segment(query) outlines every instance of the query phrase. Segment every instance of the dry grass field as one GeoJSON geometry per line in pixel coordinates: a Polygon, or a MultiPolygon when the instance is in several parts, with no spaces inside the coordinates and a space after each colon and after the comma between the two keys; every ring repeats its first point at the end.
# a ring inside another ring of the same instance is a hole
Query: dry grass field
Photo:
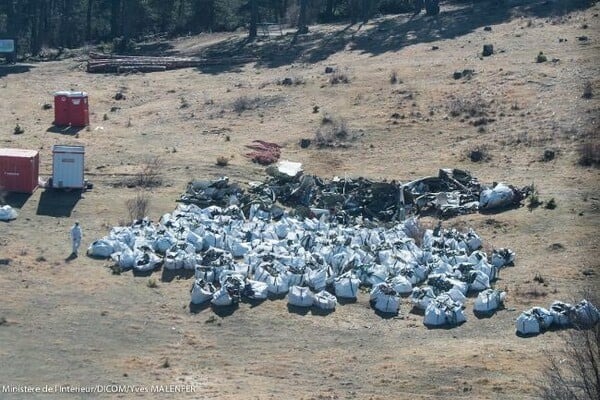
{"type": "MultiPolygon", "coordinates": [[[[600,169],[578,164],[583,144],[600,142],[600,5],[552,14],[550,7],[558,1],[488,10],[485,5],[443,6],[439,17],[385,16],[362,26],[314,26],[306,37],[272,37],[241,48],[239,34],[202,35],[146,45],[144,52],[189,55],[241,52],[262,57],[258,64],[123,75],[86,74],[84,58],[0,68],[0,147],[39,149],[42,177],[51,174],[51,149],[54,144],[80,144],[86,147],[86,176],[95,186],[78,199],[73,193],[55,194],[39,189],[31,196],[9,196],[8,201],[19,210],[18,220],[0,224],[0,318],[0,385],[194,385],[196,393],[173,393],[168,398],[245,399],[379,399],[428,398],[535,399],[535,386],[548,358],[561,343],[560,332],[548,332],[532,338],[516,337],[514,322],[521,311],[534,305],[548,306],[552,300],[578,301],[582,287],[599,288],[600,169]],[[492,215],[475,214],[446,220],[443,226],[472,227],[481,235],[487,248],[508,247],[517,252],[515,267],[504,271],[495,286],[507,290],[506,308],[485,320],[472,315],[472,297],[467,302],[467,323],[452,329],[427,329],[404,300],[399,317],[382,319],[369,306],[366,293],[327,316],[289,313],[285,300],[268,300],[255,308],[243,303],[232,315],[216,316],[210,308],[194,314],[189,311],[189,279],[161,280],[161,271],[153,273],[158,287],[150,288],[147,277],[111,274],[107,262],[82,256],[70,261],[69,227],[78,219],[83,227],[85,247],[128,218],[125,203],[141,190],[126,185],[151,157],[161,158],[163,184],[150,190],[150,217],[155,220],[176,207],[175,201],[191,179],[225,176],[242,183],[264,179],[264,168],[245,158],[246,145],[256,138],[282,144],[282,158],[302,162],[307,173],[409,181],[451,166],[469,170],[484,183],[502,181],[521,186],[534,183],[543,202],[555,198],[556,209],[524,207],[492,215]],[[56,90],[86,90],[90,97],[91,126],[74,134],[50,130],[54,111],[41,109],[56,90]],[[345,123],[344,147],[301,149],[299,139],[314,139],[325,117],[345,123]],[[487,157],[483,162],[470,162],[469,151],[481,149],[487,157]],[[332,84],[328,65],[349,82],[332,84]],[[482,45],[494,44],[494,55],[481,57],[482,45]],[[593,98],[582,98],[586,81],[591,83],[593,98]],[[453,80],[454,71],[474,70],[469,76],[453,80]],[[554,160],[543,161],[544,150],[555,150],[554,160]],[[226,167],[215,165],[219,156],[230,159],[226,167]],[[549,58],[545,63],[535,62],[540,51],[549,58]],[[532,280],[537,273],[544,277],[544,284],[532,280]],[[25,133],[13,135],[17,122],[25,133]],[[126,96],[122,101],[113,98],[118,91],[126,96]],[[290,77],[294,85],[277,84],[290,77]]],[[[131,398],[151,396],[131,393],[36,395],[40,398],[131,398]]],[[[0,398],[35,398],[33,394],[11,395],[3,393],[0,398]]]]}

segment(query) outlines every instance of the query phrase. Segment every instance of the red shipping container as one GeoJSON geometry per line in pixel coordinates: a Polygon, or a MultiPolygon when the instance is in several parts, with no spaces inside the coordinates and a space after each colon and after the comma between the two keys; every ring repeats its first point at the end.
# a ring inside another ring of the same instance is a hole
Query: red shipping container
{"type": "Polygon", "coordinates": [[[89,125],[89,115],[88,96],[86,92],[81,92],[59,91],[54,94],[55,116],[54,124],[57,125],[79,127],[83,127],[89,125]]]}
{"type": "Polygon", "coordinates": [[[4,148],[0,150],[0,185],[6,190],[10,192],[32,193],[38,187],[39,163],[39,153],[33,150],[15,149],[4,148]]]}

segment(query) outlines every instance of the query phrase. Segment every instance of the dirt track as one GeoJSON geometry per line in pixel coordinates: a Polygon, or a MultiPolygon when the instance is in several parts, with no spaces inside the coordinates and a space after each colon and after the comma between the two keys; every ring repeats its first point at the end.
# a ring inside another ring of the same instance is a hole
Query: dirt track
{"type": "MultiPolygon", "coordinates": [[[[207,72],[191,69],[147,74],[115,75],[87,75],[77,60],[37,63],[18,69],[0,69],[0,146],[40,149],[42,176],[50,173],[52,144],[85,144],[87,175],[95,187],[78,201],[71,193],[58,196],[38,189],[31,197],[12,196],[7,199],[21,213],[16,221],[0,224],[0,259],[11,260],[0,268],[0,316],[8,321],[0,326],[0,385],[194,385],[197,393],[173,393],[170,398],[276,399],[383,398],[531,398],[545,359],[561,341],[557,331],[522,340],[514,334],[514,320],[522,310],[534,305],[548,306],[555,298],[574,302],[583,286],[598,287],[599,169],[577,166],[578,148],[584,141],[598,140],[600,37],[599,5],[561,18],[502,16],[469,26],[468,32],[447,36],[433,28],[424,36],[428,20],[408,21],[406,17],[388,18],[335,36],[344,26],[315,27],[313,31],[332,47],[327,58],[302,42],[308,59],[292,58],[292,63],[207,72]],[[151,191],[151,218],[155,220],[176,206],[175,200],[191,178],[212,178],[224,175],[241,182],[263,178],[263,169],[243,157],[254,138],[283,144],[282,158],[303,162],[306,171],[326,177],[341,175],[408,180],[435,173],[444,166],[468,169],[483,182],[504,181],[521,186],[534,182],[544,202],[554,197],[558,206],[555,210],[522,208],[494,215],[470,215],[445,221],[445,226],[473,227],[490,247],[511,247],[517,254],[516,267],[504,270],[496,286],[508,290],[506,308],[487,320],[472,315],[472,298],[467,301],[467,323],[453,329],[427,330],[405,300],[398,318],[382,319],[368,307],[368,294],[326,316],[288,312],[285,300],[269,300],[253,308],[244,303],[231,315],[215,316],[209,308],[192,314],[188,308],[190,279],[159,281],[157,288],[148,288],[148,278],[111,274],[106,262],[83,257],[67,262],[70,245],[67,231],[76,218],[83,224],[85,246],[128,217],[124,203],[138,191],[122,185],[149,156],[161,156],[165,184],[151,191]],[[86,90],[90,95],[92,127],[73,136],[49,131],[54,111],[42,111],[42,104],[52,101],[51,92],[63,89],[86,90]],[[313,138],[325,114],[344,119],[352,137],[347,149],[300,149],[300,138],[313,138]],[[473,101],[493,119],[480,131],[461,115],[451,117],[452,100],[473,101]],[[330,85],[324,66],[334,66],[349,77],[349,84],[330,85]],[[258,98],[257,108],[235,113],[232,104],[241,97],[258,98]],[[468,150],[481,147],[492,159],[478,164],[468,161],[468,150]],[[452,72],[469,68],[476,72],[470,79],[453,80],[452,72]],[[497,53],[490,57],[478,57],[483,43],[493,43],[497,53]],[[596,97],[582,100],[583,84],[591,80],[596,97]],[[548,162],[539,161],[545,149],[555,149],[557,158],[548,162]],[[288,76],[304,83],[288,87],[275,83],[288,76]],[[402,40],[389,33],[408,25],[412,28],[402,40]],[[217,156],[231,157],[228,167],[215,165],[217,156]],[[533,62],[540,50],[548,55],[549,63],[533,62]],[[26,130],[22,136],[11,133],[17,121],[26,130]],[[395,71],[402,83],[390,84],[390,71],[395,71]],[[111,97],[121,89],[127,98],[118,102],[111,97]],[[532,281],[537,272],[545,278],[546,286],[532,281]],[[379,32],[388,32],[390,40],[380,40],[379,32]],[[370,41],[378,51],[367,52],[370,41]]],[[[172,51],[190,54],[214,43],[209,37],[174,41],[172,51]]],[[[142,394],[103,394],[101,398],[149,397],[142,394]]],[[[42,398],[83,398],[87,395],[38,395],[42,398]]],[[[0,398],[34,398],[2,393],[0,398]]]]}

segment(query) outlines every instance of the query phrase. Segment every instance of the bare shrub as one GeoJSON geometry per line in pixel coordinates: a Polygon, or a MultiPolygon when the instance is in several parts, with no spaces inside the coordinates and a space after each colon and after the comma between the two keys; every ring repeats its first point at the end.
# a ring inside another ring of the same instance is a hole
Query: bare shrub
{"type": "Polygon", "coordinates": [[[350,83],[350,80],[347,74],[343,72],[341,72],[335,71],[330,77],[329,81],[331,85],[339,84],[342,83],[346,84],[350,83]]]}
{"type": "Polygon", "coordinates": [[[325,115],[321,121],[321,125],[315,134],[314,143],[319,147],[330,147],[342,145],[343,142],[351,139],[351,136],[344,119],[327,115],[325,115]]]}
{"type": "MultiPolygon", "coordinates": [[[[541,398],[547,400],[596,400],[600,398],[600,324],[596,323],[590,327],[575,322],[575,329],[571,329],[563,335],[564,344],[562,348],[557,349],[550,355],[548,364],[542,375],[541,381],[538,387],[541,398]]],[[[599,298],[592,291],[587,291],[584,297],[597,306],[599,298]]]]}
{"type": "Polygon", "coordinates": [[[398,75],[397,77],[397,72],[396,70],[392,70],[390,73],[390,79],[389,77],[390,83],[391,84],[395,84],[399,82],[398,75]]]}
{"type": "Polygon", "coordinates": [[[232,107],[235,112],[239,114],[245,111],[250,110],[256,109],[259,105],[262,100],[258,97],[254,97],[254,98],[244,95],[234,100],[232,107]]]}
{"type": "Polygon", "coordinates": [[[138,192],[134,198],[127,200],[125,204],[131,221],[140,220],[144,218],[148,215],[150,200],[148,194],[144,192],[138,192]]]}
{"type": "Polygon", "coordinates": [[[465,114],[471,117],[483,116],[487,114],[485,110],[489,105],[480,97],[475,97],[473,98],[455,98],[451,100],[448,104],[448,110],[451,116],[456,117],[465,114]]]}
{"type": "Polygon", "coordinates": [[[147,188],[159,186],[163,183],[162,178],[163,160],[158,156],[147,158],[141,166],[140,171],[136,174],[132,183],[132,186],[147,188]]]}

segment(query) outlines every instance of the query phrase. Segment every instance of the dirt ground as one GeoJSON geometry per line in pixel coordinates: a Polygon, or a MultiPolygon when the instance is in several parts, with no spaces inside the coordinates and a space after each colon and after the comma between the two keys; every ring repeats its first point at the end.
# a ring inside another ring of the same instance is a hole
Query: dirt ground
{"type": "MultiPolygon", "coordinates": [[[[599,288],[600,169],[577,165],[581,144],[599,140],[600,80],[600,5],[553,16],[534,8],[512,7],[509,12],[483,13],[463,7],[445,6],[437,19],[403,16],[379,18],[359,28],[334,25],[311,27],[312,34],[287,47],[290,37],[263,39],[251,47],[255,54],[275,54],[268,62],[214,70],[188,69],[145,74],[107,75],[86,73],[83,58],[0,68],[0,147],[40,149],[42,178],[50,176],[52,144],[80,144],[86,147],[86,176],[95,186],[80,198],[76,193],[53,193],[39,188],[32,196],[8,196],[7,201],[19,210],[18,220],[0,224],[0,317],[0,385],[139,385],[193,385],[195,393],[171,393],[168,398],[271,399],[368,399],[435,398],[532,399],[547,358],[562,343],[559,331],[524,339],[515,335],[514,321],[521,311],[534,305],[547,306],[554,300],[578,301],[583,287],[599,288]],[[356,303],[341,305],[329,316],[289,313],[285,300],[269,300],[255,307],[243,303],[232,315],[217,315],[209,308],[193,314],[189,308],[190,279],[161,280],[161,271],[154,272],[158,287],[148,288],[149,278],[110,274],[107,262],[81,256],[70,261],[69,228],[76,219],[82,222],[85,247],[128,218],[125,203],[140,190],[125,185],[150,157],[161,157],[164,184],[151,190],[150,216],[154,221],[174,207],[188,180],[223,176],[242,183],[264,178],[264,169],[245,158],[246,145],[256,138],[283,144],[282,158],[302,162],[307,173],[406,181],[436,173],[440,167],[466,168],[485,183],[502,181],[521,186],[534,183],[543,202],[555,198],[557,209],[524,207],[492,215],[475,214],[446,220],[444,226],[472,227],[483,237],[486,248],[509,247],[517,253],[515,267],[503,271],[495,285],[508,291],[505,309],[484,320],[472,315],[473,298],[467,299],[467,323],[452,329],[427,329],[404,299],[399,317],[382,319],[368,305],[368,294],[362,293],[356,303]],[[90,95],[91,126],[75,134],[52,130],[53,110],[42,110],[55,90],[86,90],[90,95]],[[343,148],[301,148],[298,143],[301,138],[313,139],[325,116],[344,121],[348,134],[343,148]],[[330,85],[327,65],[346,76],[350,82],[330,85]],[[467,156],[472,149],[481,149],[489,159],[474,164],[467,156]],[[464,117],[472,108],[488,115],[483,123],[464,117]],[[581,98],[586,81],[591,82],[594,98],[581,98]],[[481,57],[484,43],[494,44],[494,55],[481,57]],[[453,80],[454,71],[474,70],[470,77],[453,80]],[[554,160],[541,161],[547,148],[556,151],[554,160]],[[252,107],[239,113],[233,109],[242,100],[252,107]],[[219,155],[230,159],[226,168],[215,165],[219,155]],[[277,84],[286,76],[299,83],[289,86],[277,84]],[[534,62],[540,50],[549,58],[545,63],[534,62]],[[125,100],[113,100],[117,91],[125,93],[125,100]],[[25,133],[13,135],[17,122],[25,133]],[[539,273],[545,283],[532,280],[539,273]],[[399,82],[389,82],[394,72],[399,82]]],[[[237,43],[235,34],[184,38],[163,44],[171,54],[192,55],[237,43]]],[[[92,394],[0,394],[0,398],[117,398],[150,397],[132,392],[92,394]]]]}

